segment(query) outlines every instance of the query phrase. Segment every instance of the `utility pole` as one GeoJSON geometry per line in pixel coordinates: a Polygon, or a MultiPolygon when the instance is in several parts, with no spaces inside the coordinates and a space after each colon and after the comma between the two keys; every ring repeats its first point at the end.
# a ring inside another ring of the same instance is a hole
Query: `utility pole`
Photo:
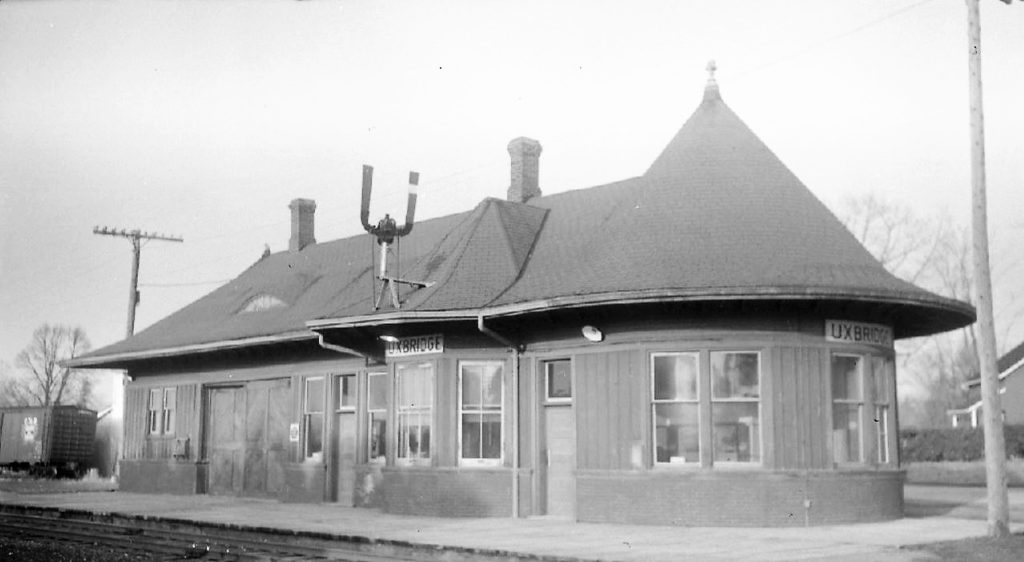
{"type": "Polygon", "coordinates": [[[137,288],[142,240],[157,240],[177,242],[183,242],[183,238],[157,234],[136,230],[117,229],[94,227],[93,233],[99,235],[119,236],[130,239],[133,249],[132,271],[130,285],[128,313],[126,332],[126,337],[132,336],[134,332],[135,316],[136,307],[140,299],[139,292],[137,288]]]}
{"type": "MultiPolygon", "coordinates": [[[[132,245],[133,253],[126,332],[126,337],[130,337],[134,334],[135,314],[136,307],[139,303],[138,278],[142,240],[159,240],[175,242],[183,242],[183,238],[132,230],[94,227],[93,233],[98,235],[117,236],[129,239],[132,245]]],[[[120,477],[119,460],[123,457],[124,437],[124,431],[123,427],[126,395],[127,373],[122,371],[119,385],[115,385],[112,398],[113,417],[121,426],[119,430],[114,454],[115,460],[113,470],[115,476],[120,477]]]]}
{"type": "Polygon", "coordinates": [[[1005,460],[1006,453],[997,366],[988,241],[981,64],[980,21],[979,0],[966,0],[968,12],[969,70],[972,200],[973,269],[976,308],[978,312],[978,349],[981,384],[988,512],[988,535],[994,537],[1005,537],[1009,535],[1009,515],[1005,460]]]}

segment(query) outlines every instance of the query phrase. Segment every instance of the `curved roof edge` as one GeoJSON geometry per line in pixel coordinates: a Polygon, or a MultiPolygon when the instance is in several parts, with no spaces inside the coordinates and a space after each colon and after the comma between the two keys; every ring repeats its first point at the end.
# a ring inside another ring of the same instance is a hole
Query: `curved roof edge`
{"type": "Polygon", "coordinates": [[[830,290],[810,288],[799,289],[766,287],[755,290],[748,288],[723,288],[716,290],[689,290],[671,289],[623,291],[585,295],[574,295],[541,299],[500,306],[456,311],[397,311],[381,314],[310,321],[305,324],[312,330],[337,329],[444,321],[471,320],[481,316],[485,318],[510,317],[557,309],[571,309],[595,306],[624,305],[666,302],[761,301],[773,300],[790,301],[822,300],[862,302],[872,304],[893,306],[904,309],[894,328],[899,338],[925,336],[966,326],[977,320],[974,307],[964,302],[927,293],[901,295],[863,290],[830,290]],[[940,316],[932,319],[928,328],[920,329],[913,319],[940,316]]]}

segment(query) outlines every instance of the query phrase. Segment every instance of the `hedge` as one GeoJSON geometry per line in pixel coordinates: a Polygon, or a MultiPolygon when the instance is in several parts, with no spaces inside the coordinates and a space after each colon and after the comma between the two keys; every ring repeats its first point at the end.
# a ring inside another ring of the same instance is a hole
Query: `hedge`
{"type": "MultiPolygon", "coordinates": [[[[983,429],[975,428],[911,429],[906,429],[900,432],[901,450],[901,462],[974,461],[984,459],[984,446],[983,429]]],[[[1004,430],[1007,458],[1024,458],[1024,425],[1006,425],[1004,430]]]]}

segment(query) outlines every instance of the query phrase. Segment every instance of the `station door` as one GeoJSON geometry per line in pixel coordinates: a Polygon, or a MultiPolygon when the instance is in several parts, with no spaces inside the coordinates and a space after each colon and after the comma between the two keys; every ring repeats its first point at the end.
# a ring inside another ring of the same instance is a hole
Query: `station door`
{"type": "Polygon", "coordinates": [[[209,388],[206,415],[207,439],[207,459],[209,463],[209,494],[275,497],[284,488],[284,467],[287,460],[287,452],[291,397],[289,379],[276,379],[266,381],[253,381],[242,386],[209,388]]]}

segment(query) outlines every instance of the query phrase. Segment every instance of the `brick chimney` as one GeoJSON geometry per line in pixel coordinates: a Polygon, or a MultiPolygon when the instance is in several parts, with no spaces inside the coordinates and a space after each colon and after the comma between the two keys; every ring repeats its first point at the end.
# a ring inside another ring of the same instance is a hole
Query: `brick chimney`
{"type": "Polygon", "coordinates": [[[542,195],[539,186],[539,157],[542,151],[542,147],[538,141],[524,137],[520,137],[511,141],[508,146],[508,151],[511,157],[511,182],[507,194],[507,201],[524,203],[530,199],[542,195]]]}
{"type": "Polygon", "coordinates": [[[316,243],[314,232],[314,217],[316,206],[315,201],[310,199],[293,199],[289,205],[291,212],[291,237],[289,243],[289,251],[299,251],[309,245],[316,243]]]}

